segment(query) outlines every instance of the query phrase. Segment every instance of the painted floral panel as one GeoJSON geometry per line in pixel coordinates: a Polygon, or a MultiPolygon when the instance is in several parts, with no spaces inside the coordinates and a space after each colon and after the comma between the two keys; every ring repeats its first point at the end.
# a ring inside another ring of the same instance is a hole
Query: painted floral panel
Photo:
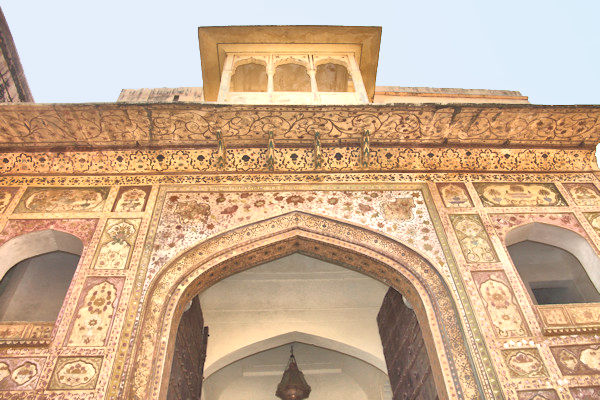
{"type": "Polygon", "coordinates": [[[548,373],[540,355],[537,349],[533,348],[523,348],[519,349],[502,350],[502,354],[510,373],[511,377],[516,378],[532,378],[547,377],[548,373]]]}
{"type": "Polygon", "coordinates": [[[548,183],[474,183],[475,188],[479,195],[484,206],[497,207],[511,207],[515,206],[526,207],[549,206],[563,206],[567,205],[564,199],[554,184],[548,183]]]}
{"type": "Polygon", "coordinates": [[[49,390],[85,390],[94,389],[96,385],[101,367],[103,359],[102,357],[58,357],[50,382],[49,390]]]}
{"type": "Polygon", "coordinates": [[[449,208],[460,207],[472,207],[473,205],[471,199],[469,195],[466,187],[464,183],[455,182],[451,183],[437,183],[438,190],[443,201],[445,206],[449,208]]]}
{"type": "Polygon", "coordinates": [[[145,209],[147,201],[151,188],[151,186],[126,186],[120,188],[112,211],[117,212],[143,212],[145,209]]]}
{"type": "Polygon", "coordinates": [[[600,206],[600,193],[598,189],[594,184],[590,183],[565,183],[564,185],[573,199],[576,204],[580,206],[600,206]]]}
{"type": "Polygon", "coordinates": [[[118,304],[118,300],[123,282],[121,278],[107,278],[91,277],[86,281],[71,328],[67,346],[76,346],[87,347],[104,345],[112,324],[112,320],[118,304]]]}
{"type": "Polygon", "coordinates": [[[588,387],[582,387],[570,388],[571,394],[574,400],[596,400],[600,399],[600,386],[592,386],[588,387]]]}
{"type": "Polygon", "coordinates": [[[0,358],[0,391],[12,391],[33,390],[35,387],[39,378],[45,359],[43,358],[10,358],[0,358]]]}
{"type": "Polygon", "coordinates": [[[600,374],[600,344],[596,345],[585,345],[561,346],[551,347],[551,351],[561,371],[565,375],[583,375],[600,374]]]}
{"type": "Polygon", "coordinates": [[[59,213],[63,212],[100,211],[102,210],[109,191],[109,187],[93,187],[71,188],[56,187],[50,188],[28,188],[16,208],[14,212],[23,213],[59,213]]]}
{"type": "Polygon", "coordinates": [[[596,233],[600,236],[600,213],[596,212],[594,213],[584,213],[585,217],[593,228],[596,233]]]}
{"type": "Polygon", "coordinates": [[[4,213],[13,198],[13,197],[16,192],[17,188],[3,187],[4,188],[0,188],[0,214],[4,213]]]}
{"type": "Polygon", "coordinates": [[[497,254],[493,248],[487,233],[479,216],[474,214],[459,214],[455,215],[450,215],[450,219],[453,226],[462,251],[466,261],[470,263],[483,263],[498,262],[497,254]]]}
{"type": "Polygon", "coordinates": [[[496,333],[500,337],[518,337],[527,335],[529,332],[522,313],[514,296],[513,292],[503,271],[474,271],[472,274],[485,307],[496,333]]]}
{"type": "Polygon", "coordinates": [[[517,392],[518,400],[560,400],[555,390],[549,389],[547,390],[535,390],[519,391],[517,392]]]}
{"type": "Polygon", "coordinates": [[[134,245],[141,219],[109,219],[106,223],[95,257],[93,264],[93,268],[98,269],[115,269],[120,270],[125,269],[128,265],[134,245]]]}

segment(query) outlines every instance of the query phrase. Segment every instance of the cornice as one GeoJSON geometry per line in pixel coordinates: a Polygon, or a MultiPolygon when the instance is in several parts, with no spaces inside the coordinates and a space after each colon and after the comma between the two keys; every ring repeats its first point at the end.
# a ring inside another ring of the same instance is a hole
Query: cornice
{"type": "Polygon", "coordinates": [[[424,105],[404,104],[382,105],[332,106],[297,105],[293,106],[265,105],[257,106],[196,103],[155,103],[149,104],[87,103],[83,104],[12,104],[0,105],[0,150],[69,149],[213,147],[217,145],[218,131],[226,147],[264,147],[271,136],[277,146],[313,146],[317,131],[324,145],[359,143],[367,130],[371,145],[402,146],[453,146],[563,148],[593,148],[600,140],[600,105],[582,106],[505,105],[496,104],[486,105],[424,105]]]}

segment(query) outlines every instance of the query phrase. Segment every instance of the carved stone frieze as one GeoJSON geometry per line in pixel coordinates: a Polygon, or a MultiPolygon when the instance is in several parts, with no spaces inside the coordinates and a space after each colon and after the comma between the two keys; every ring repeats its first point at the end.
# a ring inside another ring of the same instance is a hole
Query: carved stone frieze
{"type": "Polygon", "coordinates": [[[77,104],[55,105],[1,105],[0,110],[0,148],[54,146],[83,147],[138,146],[204,145],[217,143],[217,132],[221,132],[226,146],[249,144],[267,138],[268,132],[273,132],[274,139],[278,144],[301,143],[312,145],[315,131],[320,132],[322,144],[344,140],[358,143],[365,129],[369,131],[371,144],[397,142],[434,144],[449,143],[499,145],[507,143],[531,146],[576,146],[581,144],[590,147],[600,141],[600,106],[476,105],[445,106],[429,105],[299,106],[248,106],[168,103],[164,104],[77,104]]]}

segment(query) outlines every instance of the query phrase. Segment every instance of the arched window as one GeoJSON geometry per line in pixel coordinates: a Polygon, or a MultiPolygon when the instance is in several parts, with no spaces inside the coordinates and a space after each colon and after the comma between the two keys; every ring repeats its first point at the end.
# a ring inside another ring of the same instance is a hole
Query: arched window
{"type": "Polygon", "coordinates": [[[83,243],[73,235],[53,230],[44,230],[25,234],[7,241],[0,248],[0,321],[55,321],[57,317],[74,274],[83,248],[83,243]]]}
{"type": "Polygon", "coordinates": [[[316,79],[318,91],[323,92],[346,92],[353,91],[352,82],[346,66],[331,62],[318,65],[316,69],[316,79]]]}
{"type": "Polygon", "coordinates": [[[518,272],[533,300],[538,304],[555,304],[596,302],[600,301],[600,260],[586,239],[572,231],[555,226],[539,223],[532,223],[514,229],[507,235],[506,240],[507,249],[518,272]]]}
{"type": "Polygon", "coordinates": [[[231,91],[238,92],[267,92],[268,79],[265,65],[257,62],[250,62],[237,66],[231,80],[231,91]]]}
{"type": "Polygon", "coordinates": [[[276,67],[273,79],[274,89],[276,91],[311,92],[311,85],[310,78],[307,72],[307,68],[303,65],[292,63],[280,64],[276,67]]]}

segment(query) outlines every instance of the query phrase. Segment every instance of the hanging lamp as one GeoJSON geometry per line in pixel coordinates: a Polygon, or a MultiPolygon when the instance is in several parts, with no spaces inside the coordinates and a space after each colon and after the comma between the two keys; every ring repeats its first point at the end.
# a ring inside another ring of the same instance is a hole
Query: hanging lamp
{"type": "Polygon", "coordinates": [[[285,371],[275,393],[277,397],[283,400],[302,400],[308,398],[311,391],[311,387],[307,383],[302,372],[298,368],[293,352],[293,345],[291,348],[290,357],[285,371]]]}

